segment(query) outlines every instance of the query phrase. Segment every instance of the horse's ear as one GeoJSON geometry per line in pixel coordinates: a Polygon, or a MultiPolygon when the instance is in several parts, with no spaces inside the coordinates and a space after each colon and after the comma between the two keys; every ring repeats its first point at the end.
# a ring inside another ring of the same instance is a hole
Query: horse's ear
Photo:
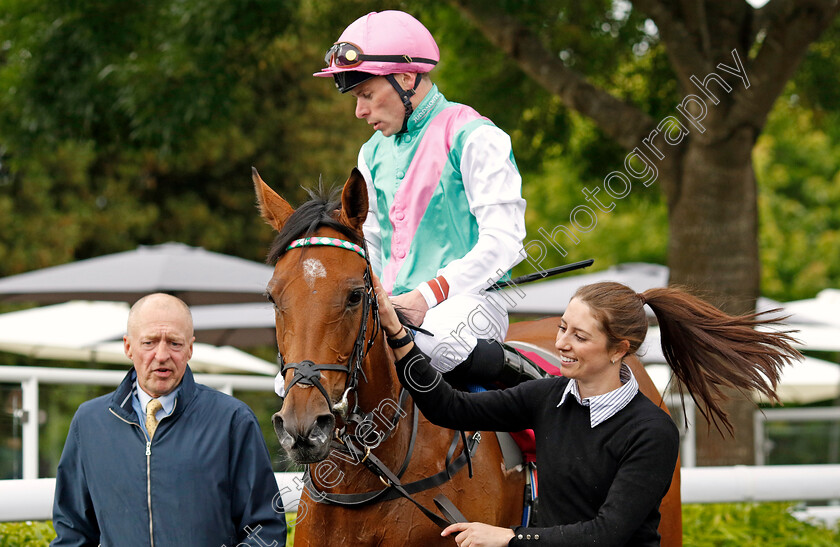
{"type": "Polygon", "coordinates": [[[363,231],[362,226],[368,214],[368,196],[366,184],[364,177],[357,168],[353,168],[351,173],[343,188],[341,199],[342,207],[339,218],[339,221],[361,234],[363,231]]]}
{"type": "Polygon", "coordinates": [[[285,223],[294,211],[290,204],[271,189],[261,178],[256,169],[252,166],[252,175],[261,215],[266,222],[279,232],[285,223]]]}

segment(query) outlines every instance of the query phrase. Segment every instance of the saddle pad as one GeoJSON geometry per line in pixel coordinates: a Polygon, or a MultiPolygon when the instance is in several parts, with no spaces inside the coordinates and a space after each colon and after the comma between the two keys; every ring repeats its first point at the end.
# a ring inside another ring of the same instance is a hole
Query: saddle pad
{"type": "MultiPolygon", "coordinates": [[[[521,354],[533,362],[549,375],[561,376],[559,358],[540,347],[525,342],[515,341],[508,341],[505,343],[514,348],[521,354]]],[[[536,462],[535,436],[533,430],[527,429],[521,431],[509,433],[510,436],[522,452],[522,457],[525,462],[536,462]]],[[[506,468],[511,468],[506,460],[506,468]]]]}
{"type": "Polygon", "coordinates": [[[559,357],[540,347],[526,342],[516,341],[506,341],[505,343],[516,350],[525,357],[529,359],[549,375],[557,376],[561,376],[560,368],[561,366],[559,357]]]}

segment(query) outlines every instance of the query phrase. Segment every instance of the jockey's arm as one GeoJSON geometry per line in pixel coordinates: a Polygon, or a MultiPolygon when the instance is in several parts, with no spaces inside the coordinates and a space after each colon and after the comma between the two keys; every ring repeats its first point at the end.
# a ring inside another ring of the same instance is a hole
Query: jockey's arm
{"type": "Polygon", "coordinates": [[[441,302],[436,285],[448,285],[448,294],[475,293],[496,281],[522,260],[523,256],[520,252],[525,234],[524,216],[525,202],[521,195],[521,177],[512,159],[511,145],[509,136],[492,124],[476,129],[467,140],[462,151],[460,167],[470,211],[475,216],[478,226],[478,241],[468,253],[438,270],[437,282],[430,280],[418,287],[431,307],[441,302]]]}

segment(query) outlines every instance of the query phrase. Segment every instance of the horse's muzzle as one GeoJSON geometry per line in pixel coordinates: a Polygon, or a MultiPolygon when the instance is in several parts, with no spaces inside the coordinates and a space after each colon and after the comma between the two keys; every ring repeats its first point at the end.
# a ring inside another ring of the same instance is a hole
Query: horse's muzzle
{"type": "Polygon", "coordinates": [[[324,460],[329,455],[331,438],[335,427],[335,416],[330,413],[317,415],[313,421],[302,423],[293,415],[284,418],[281,411],[272,415],[272,423],[279,442],[290,458],[299,464],[315,463],[324,460]]]}

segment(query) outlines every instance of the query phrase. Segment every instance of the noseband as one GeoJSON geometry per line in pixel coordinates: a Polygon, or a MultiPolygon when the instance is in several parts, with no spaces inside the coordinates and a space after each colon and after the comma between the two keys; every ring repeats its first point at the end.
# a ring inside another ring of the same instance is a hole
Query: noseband
{"type": "Polygon", "coordinates": [[[349,414],[354,414],[358,408],[358,398],[355,397],[353,412],[349,412],[348,394],[357,390],[359,372],[367,380],[361,367],[363,361],[374,342],[380,328],[377,298],[373,287],[370,262],[365,248],[351,242],[331,237],[311,237],[294,240],[285,250],[313,246],[330,246],[357,252],[365,261],[366,265],[364,274],[365,296],[363,300],[363,311],[361,321],[348,364],[316,364],[310,360],[305,360],[295,363],[284,363],[283,355],[278,353],[278,363],[281,367],[281,373],[284,377],[286,372],[291,369],[295,371],[290,384],[286,389],[287,393],[297,384],[317,387],[327,401],[331,413],[336,413],[346,420],[349,414]],[[329,395],[320,380],[321,371],[337,371],[347,374],[342,399],[334,405],[329,395]],[[373,313],[374,327],[370,337],[365,344],[368,316],[373,313]]]}

